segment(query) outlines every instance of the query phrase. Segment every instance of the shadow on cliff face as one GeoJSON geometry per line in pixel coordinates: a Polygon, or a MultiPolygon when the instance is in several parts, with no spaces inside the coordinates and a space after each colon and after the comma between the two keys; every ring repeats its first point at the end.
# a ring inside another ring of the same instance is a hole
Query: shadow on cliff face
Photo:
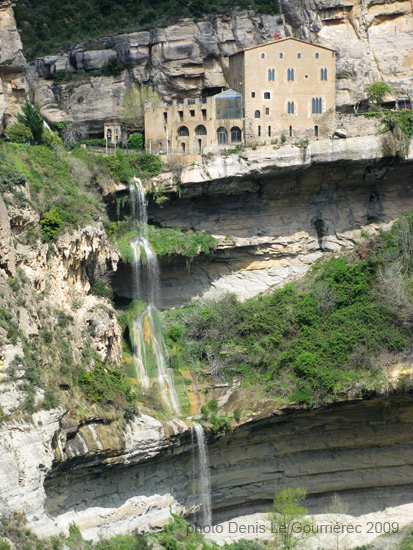
{"type": "MultiPolygon", "coordinates": [[[[406,396],[337,405],[318,411],[297,412],[249,423],[226,435],[210,442],[209,454],[214,522],[269,509],[275,493],[286,487],[304,487],[310,496],[306,504],[312,513],[323,512],[334,492],[338,492],[349,506],[351,515],[364,514],[413,501],[413,470],[412,466],[413,446],[411,435],[413,423],[413,396],[406,396]]],[[[198,503],[195,491],[190,440],[188,432],[162,455],[135,465],[122,464],[113,466],[96,463],[82,466],[81,458],[77,460],[76,469],[52,473],[45,483],[47,512],[56,518],[64,514],[76,511],[76,521],[91,509],[97,507],[104,523],[109,524],[114,513],[131,498],[137,499],[136,507],[147,530],[153,520],[152,511],[169,507],[173,500],[188,509],[198,503]]]]}

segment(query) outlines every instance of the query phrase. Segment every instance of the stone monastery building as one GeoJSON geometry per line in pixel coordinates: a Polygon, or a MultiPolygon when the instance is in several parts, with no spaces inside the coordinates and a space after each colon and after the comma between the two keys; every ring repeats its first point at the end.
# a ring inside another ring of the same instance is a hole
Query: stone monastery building
{"type": "Polygon", "coordinates": [[[145,107],[145,128],[146,150],[155,153],[199,154],[217,151],[222,148],[231,148],[242,142],[270,143],[275,139],[299,139],[327,137],[334,132],[335,104],[335,68],[336,58],[334,50],[292,38],[286,38],[267,44],[246,49],[229,57],[229,65],[226,76],[230,89],[209,98],[177,100],[169,103],[157,104],[148,103],[145,107]]]}

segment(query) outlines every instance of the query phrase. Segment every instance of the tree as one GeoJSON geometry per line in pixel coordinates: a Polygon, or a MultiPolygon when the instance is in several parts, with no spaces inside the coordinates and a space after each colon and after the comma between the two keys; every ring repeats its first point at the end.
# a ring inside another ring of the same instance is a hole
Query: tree
{"type": "Polygon", "coordinates": [[[305,499],[307,495],[306,491],[302,488],[286,488],[274,496],[273,507],[268,513],[268,519],[271,523],[271,531],[274,533],[277,547],[286,550],[291,550],[299,546],[307,539],[315,534],[314,529],[314,522],[313,518],[306,518],[308,512],[306,508],[299,505],[299,502],[305,499]]]}
{"type": "Polygon", "coordinates": [[[146,102],[159,102],[161,98],[158,93],[153,90],[150,86],[144,85],[135,86],[128,92],[124,95],[120,109],[120,119],[127,130],[136,130],[143,131],[144,127],[144,107],[146,102]]]}
{"type": "Polygon", "coordinates": [[[71,147],[75,143],[83,140],[87,138],[87,133],[85,128],[72,123],[67,123],[62,132],[61,136],[64,143],[71,147]]]}
{"type": "Polygon", "coordinates": [[[44,123],[44,119],[40,113],[40,109],[37,105],[33,105],[27,98],[24,105],[22,108],[22,113],[18,113],[18,123],[24,124],[28,128],[31,130],[35,143],[40,144],[42,143],[42,136],[44,123]]]}
{"type": "Polygon", "coordinates": [[[127,139],[127,144],[130,149],[135,149],[139,150],[143,149],[143,136],[141,133],[135,132],[129,136],[128,141],[127,139]]]}
{"type": "Polygon", "coordinates": [[[371,85],[365,89],[367,95],[370,103],[371,103],[378,107],[378,106],[382,99],[385,94],[390,92],[391,90],[390,86],[383,82],[375,82],[371,85]]]}
{"type": "Polygon", "coordinates": [[[332,496],[331,505],[325,508],[325,513],[331,515],[332,535],[334,547],[334,550],[340,550],[346,547],[346,540],[348,536],[348,533],[342,531],[340,528],[343,523],[343,516],[347,515],[349,511],[349,507],[340,496],[336,493],[332,496]]]}

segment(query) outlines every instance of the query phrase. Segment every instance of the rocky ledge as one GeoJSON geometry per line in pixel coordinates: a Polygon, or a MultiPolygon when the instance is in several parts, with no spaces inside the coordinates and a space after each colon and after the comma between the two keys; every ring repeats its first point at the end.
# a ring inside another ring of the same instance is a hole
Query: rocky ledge
{"type": "MultiPolygon", "coordinates": [[[[1,513],[6,514],[16,509],[26,513],[31,527],[41,535],[68,529],[70,522],[76,522],[86,537],[110,536],[135,530],[146,531],[160,526],[167,521],[170,506],[177,513],[190,514],[199,507],[197,455],[191,440],[190,424],[175,420],[160,422],[148,416],[139,417],[125,427],[104,425],[93,419],[80,425],[66,420],[64,410],[36,413],[30,420],[3,424],[0,448],[1,513]]],[[[370,513],[413,501],[413,471],[411,466],[413,409],[411,396],[393,396],[358,402],[337,404],[320,410],[288,410],[268,413],[220,437],[210,436],[209,454],[214,522],[266,510],[275,492],[284,487],[300,486],[307,488],[311,512],[321,512],[333,493],[338,491],[350,506],[353,515],[370,513]]]]}

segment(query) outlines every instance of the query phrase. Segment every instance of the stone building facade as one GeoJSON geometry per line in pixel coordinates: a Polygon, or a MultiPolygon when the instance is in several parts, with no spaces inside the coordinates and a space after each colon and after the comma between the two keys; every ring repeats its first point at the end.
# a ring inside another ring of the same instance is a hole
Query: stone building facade
{"type": "Polygon", "coordinates": [[[244,133],[246,141],[267,139],[282,135],[293,138],[327,137],[334,131],[336,73],[335,69],[336,57],[334,50],[288,37],[268,44],[247,49],[230,56],[227,79],[230,87],[242,94],[245,120],[244,133]]]}
{"type": "Polygon", "coordinates": [[[153,153],[198,155],[215,150],[219,147],[231,147],[243,141],[243,129],[244,125],[241,94],[232,90],[228,90],[212,97],[197,99],[174,100],[170,103],[148,103],[145,107],[145,146],[147,151],[153,153]]]}
{"type": "Polygon", "coordinates": [[[229,57],[229,66],[226,76],[230,89],[208,98],[177,100],[168,103],[146,104],[145,109],[145,149],[151,153],[196,155],[218,151],[223,148],[231,148],[242,142],[269,142],[274,139],[300,139],[326,137],[333,133],[335,118],[335,70],[336,56],[334,50],[291,38],[287,38],[238,52],[229,57]]]}

